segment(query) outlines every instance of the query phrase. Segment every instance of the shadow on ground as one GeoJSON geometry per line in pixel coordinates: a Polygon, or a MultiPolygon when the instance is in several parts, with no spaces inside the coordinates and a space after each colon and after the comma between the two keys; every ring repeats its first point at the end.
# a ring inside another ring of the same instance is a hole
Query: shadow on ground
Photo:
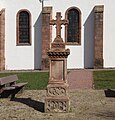
{"type": "Polygon", "coordinates": [[[107,97],[115,97],[115,91],[110,89],[106,89],[108,90],[104,90],[106,98],[107,97]]]}
{"type": "Polygon", "coordinates": [[[11,96],[12,95],[12,91],[4,91],[0,94],[0,98],[7,98],[11,96]]]}
{"type": "Polygon", "coordinates": [[[11,101],[19,102],[27,105],[30,107],[31,107],[40,112],[43,112],[44,114],[44,103],[39,101],[33,100],[30,98],[13,98],[11,101]]]}
{"type": "Polygon", "coordinates": [[[93,114],[98,117],[99,117],[110,120],[115,120],[114,117],[115,119],[115,112],[113,111],[107,111],[103,112],[105,111],[101,112],[100,110],[100,112],[93,114]]]}
{"type": "Polygon", "coordinates": [[[11,98],[12,100],[13,96],[14,98],[17,93],[20,93],[18,94],[22,93],[22,87],[18,87],[20,88],[16,88],[14,91],[14,89],[10,90],[3,90],[0,94],[0,98],[11,98]]]}

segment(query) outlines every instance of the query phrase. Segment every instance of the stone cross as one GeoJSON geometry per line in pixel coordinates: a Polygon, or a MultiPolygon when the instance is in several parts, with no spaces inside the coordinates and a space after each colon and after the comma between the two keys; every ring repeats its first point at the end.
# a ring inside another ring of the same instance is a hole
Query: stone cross
{"type": "Polygon", "coordinates": [[[52,25],[56,25],[56,37],[52,43],[51,42],[51,47],[49,51],[47,53],[49,57],[50,65],[50,71],[49,82],[48,82],[46,95],[45,102],[45,111],[48,112],[69,112],[70,104],[70,102],[68,94],[68,90],[67,75],[67,58],[70,53],[70,50],[65,48],[65,44],[62,39],[61,36],[61,25],[66,25],[68,22],[68,20],[61,20],[61,14],[62,13],[58,12],[56,14],[56,20],[51,20],[50,23],[52,25]]]}
{"type": "Polygon", "coordinates": [[[61,37],[61,25],[64,25],[68,24],[68,20],[65,19],[61,20],[62,16],[61,17],[61,12],[57,12],[56,15],[56,20],[54,20],[54,19],[50,21],[50,25],[56,25],[56,37],[59,36],[61,37]]]}

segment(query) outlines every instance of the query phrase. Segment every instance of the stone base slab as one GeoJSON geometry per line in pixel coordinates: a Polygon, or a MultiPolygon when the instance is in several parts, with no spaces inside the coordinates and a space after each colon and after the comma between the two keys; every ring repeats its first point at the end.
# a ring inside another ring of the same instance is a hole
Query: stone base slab
{"type": "Polygon", "coordinates": [[[62,97],[46,97],[45,102],[45,112],[51,112],[49,113],[53,112],[51,113],[56,112],[69,112],[69,108],[70,104],[69,98],[66,96],[62,97]]]}

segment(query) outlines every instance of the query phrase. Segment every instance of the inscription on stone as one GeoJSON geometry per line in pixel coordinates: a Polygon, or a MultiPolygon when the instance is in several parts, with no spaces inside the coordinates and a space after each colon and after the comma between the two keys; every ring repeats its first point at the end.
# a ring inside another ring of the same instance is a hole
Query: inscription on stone
{"type": "Polygon", "coordinates": [[[51,75],[52,73],[51,77],[52,75],[52,80],[63,80],[63,61],[51,61],[52,66],[51,67],[51,75]]]}

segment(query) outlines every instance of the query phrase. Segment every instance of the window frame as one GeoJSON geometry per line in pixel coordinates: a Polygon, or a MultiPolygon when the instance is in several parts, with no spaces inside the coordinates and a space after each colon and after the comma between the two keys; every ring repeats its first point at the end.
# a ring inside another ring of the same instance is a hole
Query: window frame
{"type": "Polygon", "coordinates": [[[31,18],[31,14],[29,10],[25,9],[22,9],[18,11],[16,17],[16,45],[19,46],[30,46],[32,43],[31,37],[32,35],[31,36],[32,31],[31,26],[32,23],[30,22],[32,21],[31,18]],[[29,43],[20,43],[19,34],[19,14],[22,12],[27,12],[29,15],[29,43]]]}
{"type": "Polygon", "coordinates": [[[68,28],[68,25],[65,26],[65,41],[66,45],[81,45],[81,12],[79,8],[75,7],[71,7],[67,9],[65,13],[65,19],[68,19],[68,14],[70,10],[75,9],[78,11],[79,15],[79,30],[78,28],[79,32],[79,40],[78,41],[80,42],[75,41],[77,42],[68,42],[67,40],[67,36],[68,30],[67,32],[68,28]]]}

